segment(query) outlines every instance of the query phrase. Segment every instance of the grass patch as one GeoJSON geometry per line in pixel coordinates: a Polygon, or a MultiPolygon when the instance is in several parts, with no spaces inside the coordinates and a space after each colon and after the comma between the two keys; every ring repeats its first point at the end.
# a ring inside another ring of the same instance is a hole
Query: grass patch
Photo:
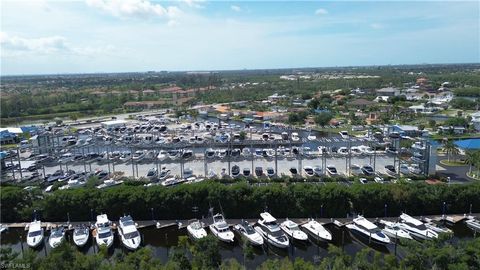
{"type": "Polygon", "coordinates": [[[459,161],[454,161],[442,160],[441,159],[440,164],[448,166],[465,166],[467,165],[463,162],[459,161]]]}

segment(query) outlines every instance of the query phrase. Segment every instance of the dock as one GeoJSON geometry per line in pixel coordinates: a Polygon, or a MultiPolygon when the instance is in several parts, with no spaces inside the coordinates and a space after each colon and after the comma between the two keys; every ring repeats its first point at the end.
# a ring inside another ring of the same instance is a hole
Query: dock
{"type": "MultiPolygon", "coordinates": [[[[176,227],[180,229],[186,228],[192,219],[188,220],[139,220],[135,221],[138,229],[153,227],[160,229],[171,227],[176,227]]],[[[438,222],[440,223],[444,222],[450,224],[456,224],[473,217],[478,218],[480,217],[480,213],[476,213],[472,214],[460,214],[444,215],[422,216],[414,216],[414,218],[427,222],[438,222]]],[[[95,223],[91,221],[75,221],[71,222],[65,221],[63,222],[42,222],[42,227],[48,229],[63,226],[72,229],[78,225],[87,225],[91,226],[95,223]]],[[[343,227],[352,222],[353,218],[349,217],[347,218],[312,218],[316,221],[323,225],[332,225],[338,227],[343,227]]],[[[230,227],[240,223],[242,220],[247,221],[251,224],[257,223],[258,218],[234,219],[228,219],[227,217],[226,221],[230,227]]],[[[30,222],[19,222],[15,223],[2,223],[9,228],[25,228],[30,222]]],[[[380,217],[376,218],[367,218],[375,223],[381,219],[394,222],[398,220],[398,217],[380,217]]],[[[300,225],[307,223],[311,218],[288,218],[300,225]]],[[[204,224],[205,228],[212,223],[212,218],[203,218],[199,220],[204,224]]],[[[112,229],[116,229],[117,221],[112,221],[112,229]]],[[[280,223],[287,219],[287,218],[277,218],[278,222],[280,223]]]]}

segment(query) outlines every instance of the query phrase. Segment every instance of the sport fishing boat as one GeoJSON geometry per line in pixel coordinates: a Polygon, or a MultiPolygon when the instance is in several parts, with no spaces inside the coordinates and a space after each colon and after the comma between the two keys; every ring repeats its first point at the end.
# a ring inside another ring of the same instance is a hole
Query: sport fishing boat
{"type": "Polygon", "coordinates": [[[234,241],[234,236],[233,232],[229,229],[229,227],[224,218],[223,215],[218,213],[218,214],[212,216],[213,222],[209,227],[210,231],[220,240],[223,242],[228,243],[233,243],[234,241]]]}
{"type": "Polygon", "coordinates": [[[401,228],[409,232],[411,236],[419,240],[424,240],[429,239],[438,238],[438,234],[434,231],[430,229],[427,228],[424,223],[419,220],[412,217],[404,213],[399,216],[401,217],[400,218],[401,222],[399,222],[401,228]]]}
{"type": "Polygon", "coordinates": [[[203,223],[196,219],[195,218],[187,227],[187,231],[190,236],[193,240],[197,240],[207,236],[207,233],[204,227],[203,223]]]}

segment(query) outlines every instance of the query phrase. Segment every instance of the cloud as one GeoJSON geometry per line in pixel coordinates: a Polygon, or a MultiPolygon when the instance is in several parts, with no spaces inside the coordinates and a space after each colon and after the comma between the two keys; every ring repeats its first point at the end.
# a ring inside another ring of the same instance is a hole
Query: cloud
{"type": "Polygon", "coordinates": [[[370,26],[372,29],[376,29],[376,30],[385,28],[386,27],[382,24],[378,23],[371,23],[370,26]]]}
{"type": "Polygon", "coordinates": [[[71,54],[87,56],[106,53],[113,50],[113,46],[91,47],[92,46],[80,47],[75,47],[68,43],[66,38],[62,36],[54,36],[35,38],[27,38],[16,36],[12,36],[4,32],[0,32],[0,43],[3,56],[41,55],[46,55],[71,54]]]}
{"type": "Polygon", "coordinates": [[[315,15],[324,15],[328,14],[328,11],[326,9],[320,8],[321,9],[317,9],[315,12],[315,15]]]}
{"type": "Polygon", "coordinates": [[[234,5],[232,5],[230,6],[231,10],[232,10],[236,12],[241,12],[242,11],[241,7],[234,5]]]}
{"type": "Polygon", "coordinates": [[[199,3],[202,3],[206,1],[202,0],[180,0],[178,1],[186,3],[189,7],[199,8],[203,8],[204,6],[199,3]]]}
{"type": "MultiPolygon", "coordinates": [[[[178,16],[181,12],[179,8],[175,6],[170,6],[166,8],[159,4],[154,4],[147,0],[86,0],[86,4],[91,7],[98,9],[104,12],[112,15],[116,17],[125,18],[133,17],[136,18],[151,18],[155,17],[172,18],[178,16]]],[[[190,2],[193,0],[189,0],[185,2],[190,2]]]]}

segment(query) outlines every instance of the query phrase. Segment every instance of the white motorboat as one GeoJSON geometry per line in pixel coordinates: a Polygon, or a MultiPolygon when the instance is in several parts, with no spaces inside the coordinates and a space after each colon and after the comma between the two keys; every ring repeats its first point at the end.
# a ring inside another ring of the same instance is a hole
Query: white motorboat
{"type": "Polygon", "coordinates": [[[408,168],[410,172],[411,173],[416,175],[420,175],[422,172],[422,171],[419,165],[417,164],[411,164],[408,168]]]}
{"type": "Polygon", "coordinates": [[[382,232],[386,234],[389,237],[395,239],[407,239],[411,240],[413,239],[409,232],[401,228],[399,224],[397,223],[392,222],[384,220],[380,220],[380,224],[384,224],[384,229],[383,227],[382,232]]]}
{"type": "Polygon", "coordinates": [[[184,168],[183,173],[183,178],[186,179],[193,176],[193,169],[189,168],[184,168]]]}
{"type": "Polygon", "coordinates": [[[77,247],[81,247],[85,246],[89,239],[90,235],[90,231],[88,227],[84,225],[79,225],[74,228],[73,235],[73,239],[74,243],[77,247]]]}
{"type": "Polygon", "coordinates": [[[357,218],[353,219],[353,223],[347,224],[346,226],[350,231],[353,234],[368,240],[370,242],[382,245],[390,244],[390,238],[384,234],[377,226],[363,217],[359,215],[357,218]]]}
{"type": "Polygon", "coordinates": [[[131,216],[127,215],[120,218],[119,222],[118,233],[120,237],[122,243],[126,248],[130,250],[134,250],[138,249],[141,243],[141,237],[133,220],[131,216]]]}
{"type": "Polygon", "coordinates": [[[340,147],[337,151],[338,154],[343,155],[345,156],[349,154],[349,149],[346,147],[340,147]]]}
{"type": "Polygon", "coordinates": [[[397,173],[396,172],[395,167],[392,165],[386,165],[384,168],[385,174],[392,177],[395,177],[397,173]]]}
{"type": "Polygon", "coordinates": [[[304,172],[307,177],[311,177],[315,176],[315,174],[314,169],[310,166],[304,166],[303,169],[304,172]]]}
{"type": "Polygon", "coordinates": [[[309,134],[307,137],[308,140],[311,141],[318,139],[317,138],[315,135],[309,134]]]}
{"type": "Polygon", "coordinates": [[[147,172],[146,177],[149,178],[151,180],[156,178],[158,176],[158,172],[156,168],[152,168],[147,172]]]}
{"type": "Polygon", "coordinates": [[[358,148],[362,151],[363,154],[369,155],[374,154],[374,150],[371,150],[373,149],[369,146],[364,145],[360,145],[358,148]]]}
{"type": "Polygon", "coordinates": [[[250,176],[251,172],[249,168],[244,168],[242,172],[243,176],[248,177],[250,176]]]}
{"type": "Polygon", "coordinates": [[[146,152],[144,151],[139,150],[137,151],[133,154],[133,155],[132,159],[137,162],[138,162],[142,161],[145,157],[146,156],[146,152]]]}
{"type": "Polygon", "coordinates": [[[280,224],[280,228],[291,238],[294,240],[300,241],[304,241],[308,240],[308,237],[306,233],[300,230],[298,224],[288,219],[286,220],[280,224]]]}
{"type": "Polygon", "coordinates": [[[167,160],[169,156],[168,157],[168,152],[165,150],[160,150],[159,154],[157,155],[157,159],[160,161],[165,161],[167,160]]]}
{"type": "Polygon", "coordinates": [[[409,232],[411,236],[417,239],[422,240],[437,238],[438,238],[438,234],[434,231],[430,229],[427,228],[424,223],[419,220],[412,217],[404,213],[400,215],[400,217],[401,222],[399,224],[401,228],[409,232]]]}
{"type": "Polygon", "coordinates": [[[204,227],[203,223],[198,220],[194,219],[187,227],[187,231],[190,236],[192,239],[197,240],[207,236],[207,233],[204,227]]]}
{"type": "Polygon", "coordinates": [[[8,226],[4,224],[0,224],[0,233],[2,233],[8,230],[8,226]]]}
{"type": "Polygon", "coordinates": [[[266,169],[266,173],[267,177],[269,177],[270,178],[275,176],[275,172],[274,168],[270,167],[267,167],[266,169]]]}
{"type": "Polygon", "coordinates": [[[276,247],[281,248],[286,248],[290,245],[288,237],[285,234],[281,229],[276,220],[276,219],[267,212],[260,213],[261,218],[257,223],[258,225],[254,227],[255,231],[256,231],[269,243],[276,247]]]}
{"type": "Polygon", "coordinates": [[[327,165],[326,170],[327,174],[332,177],[334,176],[338,176],[338,173],[336,167],[332,165],[327,165]]]}
{"type": "Polygon", "coordinates": [[[51,248],[55,248],[59,246],[61,244],[65,237],[65,231],[63,227],[58,227],[53,229],[52,229],[50,234],[48,243],[51,248]]]}
{"type": "Polygon", "coordinates": [[[322,241],[331,241],[332,239],[332,235],[323,225],[312,219],[311,218],[308,222],[300,226],[303,228],[307,231],[307,233],[311,235],[315,240],[322,241]]]}
{"type": "Polygon", "coordinates": [[[292,132],[291,135],[291,140],[295,142],[298,142],[300,139],[299,134],[296,132],[292,132]]]}
{"type": "Polygon", "coordinates": [[[110,226],[112,224],[111,223],[106,214],[102,214],[97,216],[95,226],[96,230],[95,234],[95,238],[97,245],[102,246],[106,246],[109,248],[113,245],[114,236],[110,226]]]}
{"type": "Polygon", "coordinates": [[[70,189],[72,189],[84,186],[86,183],[87,182],[81,179],[70,179],[69,181],[68,179],[67,185],[66,185],[59,187],[59,190],[70,189]]]}
{"type": "Polygon", "coordinates": [[[261,235],[257,232],[254,229],[247,221],[243,220],[242,219],[241,223],[234,226],[234,229],[238,232],[250,242],[250,244],[251,244],[255,246],[259,246],[263,245],[264,241],[261,235]]]}
{"type": "Polygon", "coordinates": [[[234,165],[231,169],[231,176],[235,178],[239,176],[240,174],[240,167],[238,165],[234,165]]]}
{"type": "Polygon", "coordinates": [[[250,157],[252,154],[252,153],[249,148],[243,148],[242,151],[242,156],[246,157],[250,157]]]}
{"type": "Polygon", "coordinates": [[[185,160],[190,159],[194,157],[193,151],[190,149],[186,149],[182,152],[181,157],[181,158],[185,160]]]}
{"type": "Polygon", "coordinates": [[[350,148],[350,151],[352,155],[359,155],[363,154],[362,149],[361,151],[360,147],[356,146],[354,146],[350,148]]]}
{"type": "Polygon", "coordinates": [[[367,165],[362,166],[361,171],[362,169],[363,174],[365,174],[367,176],[371,176],[375,174],[375,171],[371,165],[367,164],[367,165]]]}
{"type": "Polygon", "coordinates": [[[314,168],[313,166],[313,171],[315,176],[321,176],[323,172],[322,168],[319,166],[315,166],[314,168]]]}
{"type": "Polygon", "coordinates": [[[111,187],[122,184],[124,182],[121,180],[116,181],[113,179],[108,179],[104,181],[105,182],[97,186],[98,189],[102,189],[106,188],[111,187]]]}
{"type": "Polygon", "coordinates": [[[349,137],[349,135],[348,131],[340,131],[339,134],[343,139],[348,139],[349,137]]]}
{"type": "Polygon", "coordinates": [[[161,183],[161,185],[167,187],[167,186],[171,186],[179,184],[186,182],[186,179],[184,178],[180,178],[170,177],[161,183]]]}
{"type": "Polygon", "coordinates": [[[406,164],[401,164],[400,167],[400,173],[405,176],[407,176],[411,175],[411,173],[409,169],[409,166],[406,164]]]}
{"type": "Polygon", "coordinates": [[[181,154],[180,151],[173,149],[167,151],[168,155],[168,158],[172,160],[176,160],[180,158],[181,154]]]}
{"type": "Polygon", "coordinates": [[[161,181],[165,180],[170,174],[172,172],[169,170],[165,168],[167,167],[163,167],[158,175],[157,179],[158,178],[161,181]]]}
{"type": "Polygon", "coordinates": [[[207,178],[215,178],[217,177],[217,173],[214,173],[216,172],[212,169],[210,169],[207,176],[209,177],[207,178]]]}
{"type": "Polygon", "coordinates": [[[41,221],[39,221],[35,220],[29,224],[27,238],[27,245],[32,248],[36,248],[37,247],[43,242],[44,236],[44,230],[41,226],[41,221]]]}
{"type": "Polygon", "coordinates": [[[213,222],[209,227],[210,231],[220,240],[223,242],[229,243],[233,243],[234,241],[234,235],[232,231],[231,231],[222,214],[217,214],[212,217],[213,221],[213,222]]]}
{"type": "Polygon", "coordinates": [[[480,221],[479,221],[474,218],[470,218],[466,220],[465,223],[467,226],[468,227],[475,232],[480,232],[480,221]]]}
{"type": "Polygon", "coordinates": [[[289,136],[287,132],[282,132],[281,135],[282,140],[288,140],[289,136]]]}
{"type": "Polygon", "coordinates": [[[225,149],[220,149],[216,151],[216,156],[220,159],[224,159],[227,155],[227,150],[225,149]]]}
{"type": "Polygon", "coordinates": [[[358,164],[351,164],[350,169],[352,175],[362,175],[363,173],[362,169],[361,168],[358,164]]]}

